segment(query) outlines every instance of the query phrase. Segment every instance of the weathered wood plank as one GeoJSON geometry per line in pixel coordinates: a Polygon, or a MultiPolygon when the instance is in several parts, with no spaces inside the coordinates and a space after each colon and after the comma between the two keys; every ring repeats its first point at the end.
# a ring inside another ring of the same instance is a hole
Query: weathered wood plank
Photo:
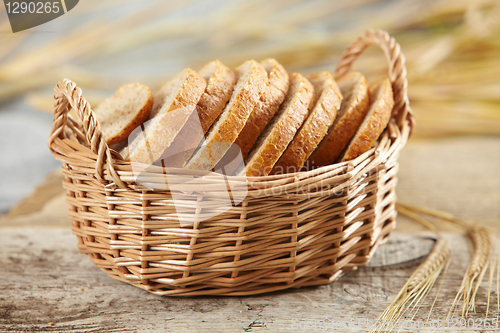
{"type": "MultiPolygon", "coordinates": [[[[500,171],[500,137],[491,136],[489,137],[463,137],[438,140],[410,140],[407,145],[401,152],[399,160],[400,165],[397,189],[398,200],[415,205],[421,205],[447,212],[466,220],[472,220],[490,228],[500,235],[500,171]]],[[[415,230],[415,223],[411,224],[398,220],[400,231],[408,231],[415,230]]]]}
{"type": "MultiPolygon", "coordinates": [[[[250,297],[208,297],[178,298],[160,297],[112,279],[95,267],[87,257],[77,252],[75,238],[66,228],[1,228],[0,239],[2,252],[0,262],[0,331],[119,332],[133,331],[144,332],[162,331],[211,332],[219,331],[236,332],[256,332],[260,331],[287,332],[293,331],[293,324],[303,321],[330,318],[334,320],[366,319],[374,321],[392,299],[421,260],[415,260],[396,265],[379,267],[369,266],[347,274],[337,282],[326,286],[298,289],[250,297]]],[[[444,318],[459,286],[468,260],[467,243],[459,234],[449,234],[448,238],[453,248],[453,262],[444,280],[441,295],[433,311],[433,318],[444,318]]],[[[388,254],[401,258],[410,250],[418,252],[418,237],[395,233],[386,249],[382,248],[374,259],[374,263],[382,263],[393,259],[383,258],[388,254]]],[[[419,313],[419,319],[425,319],[434,293],[419,313]]],[[[478,297],[478,313],[485,313],[485,297],[478,297]]],[[[486,293],[486,284],[478,291],[482,295],[486,293]]],[[[423,248],[429,249],[429,242],[422,241],[423,248]]]]}
{"type": "MultiPolygon", "coordinates": [[[[69,231],[70,222],[66,215],[67,207],[62,196],[57,196],[28,213],[0,217],[0,332],[48,331],[61,332],[122,332],[126,331],[141,332],[215,332],[219,331],[236,332],[291,332],[294,317],[300,323],[328,318],[335,320],[366,319],[375,321],[421,261],[417,260],[390,266],[385,265],[419,256],[427,251],[430,243],[413,235],[392,234],[390,243],[379,249],[370,265],[349,273],[334,284],[313,288],[306,288],[250,297],[212,297],[178,298],[159,297],[112,279],[95,267],[88,258],[77,253],[75,237],[69,231]]],[[[500,234],[500,212],[498,208],[500,181],[498,170],[500,163],[500,138],[466,138],[435,141],[412,141],[401,153],[398,192],[398,197],[403,201],[443,210],[462,218],[474,220],[491,228],[496,234],[500,234]]],[[[461,235],[449,233],[448,237],[454,257],[434,308],[432,319],[444,319],[458,289],[469,258],[467,243],[461,235]]],[[[487,278],[479,290],[477,314],[473,318],[485,317],[487,278]]],[[[420,230],[419,226],[399,216],[396,230],[408,233],[420,230]]],[[[425,318],[437,289],[435,287],[416,318],[425,318]]],[[[496,307],[497,298],[493,297],[490,317],[497,316],[496,307]]],[[[338,331],[351,332],[364,332],[368,330],[352,328],[338,331]]],[[[298,329],[295,331],[315,331],[308,329],[298,329]]],[[[455,229],[444,227],[451,232],[455,229]]]]}

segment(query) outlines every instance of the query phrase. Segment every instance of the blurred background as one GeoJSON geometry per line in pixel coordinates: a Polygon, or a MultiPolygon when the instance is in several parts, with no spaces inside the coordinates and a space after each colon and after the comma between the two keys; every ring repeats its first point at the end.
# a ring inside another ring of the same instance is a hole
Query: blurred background
{"type": "MultiPolygon", "coordinates": [[[[342,50],[368,28],[384,28],[400,43],[407,60],[410,102],[417,118],[417,128],[412,140],[430,140],[453,136],[500,135],[500,0],[290,0],[263,0],[241,1],[215,0],[196,1],[148,0],[81,0],[74,9],[55,20],[29,30],[12,34],[4,6],[0,4],[0,214],[5,213],[23,197],[30,193],[49,171],[60,165],[52,157],[46,145],[52,122],[53,86],[65,77],[75,81],[83,90],[85,96],[94,107],[122,84],[136,82],[149,85],[153,91],[185,67],[199,69],[208,61],[218,59],[233,69],[247,59],[261,60],[273,56],[289,70],[308,74],[324,70],[333,72],[342,50]]],[[[388,71],[381,51],[373,47],[367,50],[356,64],[355,69],[363,72],[372,82],[388,71]]]]}

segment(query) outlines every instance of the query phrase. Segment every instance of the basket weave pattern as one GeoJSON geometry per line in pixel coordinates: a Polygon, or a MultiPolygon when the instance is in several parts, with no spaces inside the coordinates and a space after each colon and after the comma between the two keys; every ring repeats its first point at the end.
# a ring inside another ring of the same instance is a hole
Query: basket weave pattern
{"type": "Polygon", "coordinates": [[[346,49],[335,72],[337,78],[349,71],[351,65],[367,46],[375,43],[385,52],[389,65],[389,77],[392,83],[395,100],[392,119],[375,147],[353,161],[335,164],[310,171],[263,177],[229,177],[214,173],[142,165],[126,162],[105,144],[98,124],[90,106],[75,83],[65,78],[56,86],[54,123],[48,144],[55,158],[63,162],[64,183],[69,207],[69,216],[73,221],[72,231],[77,236],[79,252],[87,254],[95,265],[112,277],[161,295],[247,295],[303,286],[326,284],[334,281],[347,271],[367,263],[378,246],[384,242],[395,225],[395,192],[398,154],[411,133],[414,122],[407,96],[406,69],[399,45],[386,32],[369,30],[346,49]],[[184,190],[173,193],[173,189],[151,189],[138,184],[134,168],[143,170],[140,176],[148,178],[148,183],[165,187],[165,175],[172,181],[185,182],[184,190]],[[228,194],[228,185],[233,196],[242,196],[243,201],[227,210],[220,209],[223,198],[228,194]],[[78,120],[67,115],[70,108],[75,110],[78,120]]]}

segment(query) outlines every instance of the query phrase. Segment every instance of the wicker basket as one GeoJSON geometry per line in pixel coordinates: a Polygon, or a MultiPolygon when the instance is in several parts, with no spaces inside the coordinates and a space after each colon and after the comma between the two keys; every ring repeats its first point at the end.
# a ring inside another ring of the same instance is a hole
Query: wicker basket
{"type": "Polygon", "coordinates": [[[126,162],[103,141],[99,126],[89,104],[82,95],[82,91],[72,81],[64,79],[56,86],[54,123],[48,144],[55,158],[63,162],[64,181],[73,233],[77,236],[79,252],[88,254],[93,263],[112,277],[160,295],[190,296],[195,295],[249,295],[296,287],[326,284],[335,281],[344,273],[368,262],[378,246],[384,242],[395,225],[395,192],[398,155],[411,133],[414,121],[408,102],[405,63],[399,46],[386,32],[369,30],[345,50],[336,71],[336,78],[348,72],[352,63],[368,45],[377,44],[386,54],[395,100],[392,118],[376,147],[354,160],[299,173],[261,177],[228,177],[220,174],[181,169],[158,167],[126,162]],[[149,185],[140,185],[137,181],[137,170],[141,170],[141,176],[149,185]],[[241,203],[227,205],[228,192],[241,203]],[[70,108],[75,109],[79,121],[67,115],[70,108]]]}

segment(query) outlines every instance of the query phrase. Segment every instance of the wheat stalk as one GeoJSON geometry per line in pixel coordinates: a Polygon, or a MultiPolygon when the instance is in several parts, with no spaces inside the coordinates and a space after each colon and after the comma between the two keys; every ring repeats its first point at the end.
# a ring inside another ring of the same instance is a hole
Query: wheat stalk
{"type": "Polygon", "coordinates": [[[438,269],[446,257],[449,257],[450,251],[448,243],[442,238],[440,238],[436,241],[435,245],[425,261],[422,264],[420,268],[415,271],[414,275],[409,281],[407,291],[415,290],[420,284],[427,280],[430,275],[438,269]]]}
{"type": "MultiPolygon", "coordinates": [[[[490,272],[488,288],[488,295],[492,295],[491,294],[492,283],[494,278],[494,274],[496,270],[496,267],[498,259],[497,257],[496,259],[492,261],[492,265],[490,268],[490,272]]],[[[490,297],[488,297],[487,301],[487,305],[485,318],[489,317],[488,316],[489,311],[490,307],[490,297]]],[[[496,253],[496,251],[493,252],[496,253]]],[[[498,293],[497,296],[498,298],[498,293]]]]}
{"type": "Polygon", "coordinates": [[[445,272],[450,262],[451,254],[450,248],[448,242],[440,235],[438,230],[432,223],[421,217],[414,212],[404,206],[396,204],[396,207],[399,213],[408,217],[421,224],[428,229],[439,235],[433,248],[427,257],[413,273],[391,303],[385,310],[378,319],[379,326],[373,329],[372,332],[391,331],[405,314],[409,311],[411,317],[415,316],[420,306],[427,296],[437,280],[443,271],[445,272]]]}
{"type": "MultiPolygon", "coordinates": [[[[467,268],[459,290],[451,307],[450,313],[454,312],[456,306],[459,301],[463,301],[462,311],[461,313],[462,317],[467,317],[470,310],[471,311],[475,312],[475,301],[478,290],[490,263],[490,259],[491,243],[487,229],[476,225],[473,225],[468,228],[467,233],[468,238],[471,240],[472,250],[472,258],[467,268]]],[[[488,304],[490,296],[488,293],[488,304]]]]}
{"type": "Polygon", "coordinates": [[[396,326],[399,321],[408,310],[415,315],[418,309],[418,307],[427,296],[438,278],[448,265],[450,261],[451,254],[448,242],[440,236],[437,240],[432,250],[423,263],[421,263],[399,292],[395,298],[378,319],[378,323],[382,324],[381,326],[372,330],[372,332],[380,332],[385,331],[388,326],[390,331],[396,326]]]}
{"type": "Polygon", "coordinates": [[[437,228],[430,222],[416,214],[415,212],[410,209],[408,209],[406,205],[400,204],[400,202],[396,203],[396,208],[398,212],[410,218],[424,226],[426,228],[438,234],[439,234],[439,232],[437,228]]]}
{"type": "Polygon", "coordinates": [[[414,213],[420,213],[431,216],[453,223],[462,227],[466,229],[468,228],[468,223],[459,219],[455,218],[452,214],[445,212],[426,207],[420,206],[415,206],[404,203],[398,202],[397,207],[398,211],[402,210],[414,213]]]}
{"type": "MultiPolygon", "coordinates": [[[[492,249],[492,243],[489,230],[474,223],[468,223],[459,219],[448,213],[424,207],[398,203],[398,207],[413,213],[420,213],[438,218],[439,220],[450,222],[464,229],[466,237],[469,238],[472,256],[463,278],[460,288],[449,311],[448,317],[453,314],[459,301],[463,301],[462,309],[461,313],[462,317],[467,317],[470,311],[475,312],[476,295],[486,272],[490,265],[493,272],[496,265],[492,263],[493,260],[491,255],[492,249]]],[[[497,300],[498,298],[498,289],[500,278],[500,270],[497,275],[497,300]]],[[[489,309],[490,299],[490,292],[488,292],[487,299],[487,313],[489,309]]],[[[498,254],[496,248],[495,250],[496,260],[498,260],[498,254]]],[[[500,303],[498,303],[497,310],[500,310],[500,303]]],[[[490,272],[490,279],[494,273],[490,272]]]]}

